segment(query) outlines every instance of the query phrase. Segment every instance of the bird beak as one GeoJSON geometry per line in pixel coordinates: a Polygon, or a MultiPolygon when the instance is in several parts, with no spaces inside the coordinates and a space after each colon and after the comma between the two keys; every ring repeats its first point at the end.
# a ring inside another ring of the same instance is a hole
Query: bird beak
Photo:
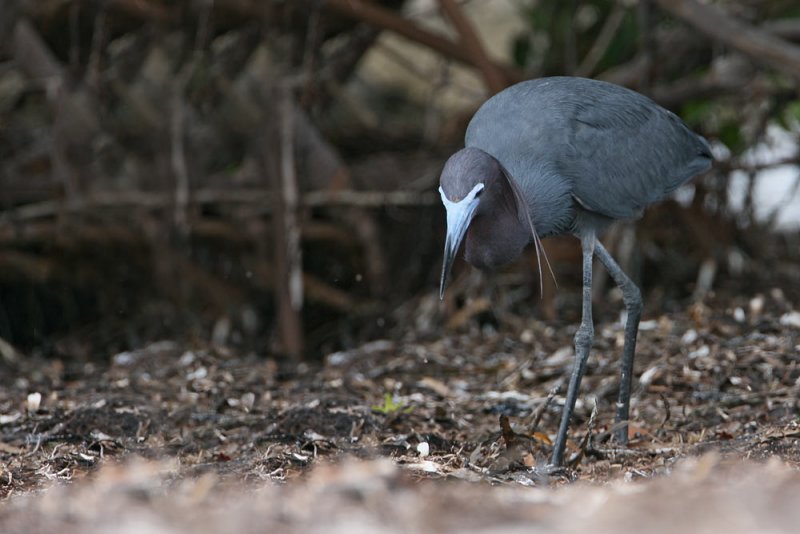
{"type": "Polygon", "coordinates": [[[459,202],[453,202],[447,199],[440,186],[439,190],[447,215],[447,231],[444,249],[443,262],[440,283],[440,299],[442,299],[449,274],[453,264],[460,245],[479,204],[479,199],[472,193],[459,202]]]}

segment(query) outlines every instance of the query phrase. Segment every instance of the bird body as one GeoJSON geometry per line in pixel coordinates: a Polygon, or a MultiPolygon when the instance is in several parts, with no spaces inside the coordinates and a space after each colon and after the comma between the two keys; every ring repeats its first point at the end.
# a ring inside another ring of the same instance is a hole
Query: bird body
{"type": "Polygon", "coordinates": [[[628,311],[621,389],[617,417],[627,419],[632,362],[641,305],[639,292],[595,237],[613,220],[638,218],[647,206],[658,201],[696,175],[708,169],[712,161],[710,147],[704,139],[690,130],[678,117],[641,94],[610,83],[575,77],[554,77],[521,82],[486,100],[468,125],[464,147],[446,162],[440,180],[440,192],[447,211],[448,227],[440,289],[442,293],[459,244],[465,240],[465,260],[482,269],[493,270],[517,258],[528,244],[534,243],[540,253],[539,238],[570,232],[581,239],[584,255],[583,319],[576,340],[576,360],[561,427],[555,443],[553,464],[560,464],[568,422],[593,337],[591,314],[591,260],[596,254],[622,289],[628,311]]]}
{"type": "MultiPolygon", "coordinates": [[[[610,223],[615,219],[638,218],[645,207],[660,200],[692,177],[708,168],[711,161],[710,148],[705,140],[691,131],[678,117],[641,94],[613,84],[584,78],[552,77],[518,83],[483,103],[469,124],[465,140],[466,147],[477,148],[497,161],[520,189],[539,237],[580,232],[579,224],[588,218],[581,217],[581,208],[601,217],[589,218],[592,224],[610,223]]],[[[524,219],[520,213],[520,230],[532,238],[524,226],[524,219]]],[[[467,245],[469,251],[471,239],[468,232],[467,245]]]]}

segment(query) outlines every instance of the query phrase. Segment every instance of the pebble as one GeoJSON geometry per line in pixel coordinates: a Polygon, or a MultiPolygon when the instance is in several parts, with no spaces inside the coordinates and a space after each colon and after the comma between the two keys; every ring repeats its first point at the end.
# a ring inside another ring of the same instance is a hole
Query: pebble
{"type": "Polygon", "coordinates": [[[692,344],[694,342],[698,339],[698,335],[697,331],[693,329],[688,329],[683,335],[681,339],[682,343],[686,345],[692,344]]]}
{"type": "Polygon", "coordinates": [[[780,320],[780,324],[784,326],[788,326],[796,328],[800,328],[800,312],[794,310],[781,316],[780,320]]]}

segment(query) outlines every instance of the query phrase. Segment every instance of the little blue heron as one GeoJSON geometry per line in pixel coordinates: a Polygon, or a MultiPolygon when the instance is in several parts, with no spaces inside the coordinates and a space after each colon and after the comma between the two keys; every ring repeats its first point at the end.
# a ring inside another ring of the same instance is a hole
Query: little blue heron
{"type": "Polygon", "coordinates": [[[694,176],[709,169],[713,160],[708,143],[671,112],[636,92],[607,82],[573,77],[552,77],[523,82],[508,88],[486,101],[471,120],[465,138],[465,148],[450,156],[442,172],[439,191],[447,213],[447,230],[440,287],[441,298],[460,243],[465,240],[465,261],[483,270],[493,270],[517,258],[529,243],[535,246],[542,285],[541,237],[571,233],[581,240],[583,264],[582,321],[574,337],[575,358],[559,428],[553,448],[552,466],[561,466],[569,423],[594,336],[591,305],[592,261],[595,254],[622,292],[627,315],[616,416],[615,438],[622,444],[627,444],[629,409],[634,353],[642,307],[641,291],[622,270],[596,236],[615,220],[640,218],[644,208],[660,200],[694,176]]]}

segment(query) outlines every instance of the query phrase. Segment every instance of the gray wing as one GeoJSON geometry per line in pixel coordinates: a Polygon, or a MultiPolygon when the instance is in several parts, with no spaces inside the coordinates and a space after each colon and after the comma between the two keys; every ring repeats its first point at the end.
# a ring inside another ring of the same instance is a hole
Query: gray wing
{"type": "Polygon", "coordinates": [[[476,114],[468,128],[466,144],[483,149],[497,158],[518,182],[532,206],[539,204],[541,210],[563,205],[563,195],[571,195],[585,208],[613,218],[633,218],[639,216],[643,208],[659,200],[695,175],[709,168],[711,161],[709,146],[703,138],[691,132],[679,118],[642,95],[618,86],[594,80],[556,77],[540,79],[515,85],[487,101],[476,114]]]}
{"type": "Polygon", "coordinates": [[[614,218],[637,218],[645,207],[660,200],[690,179],[710,167],[712,159],[708,143],[690,130],[678,117],[639,94],[611,86],[615,90],[600,90],[594,94],[591,102],[576,106],[570,129],[571,133],[567,156],[556,163],[559,172],[573,184],[573,194],[582,206],[592,211],[614,218]]]}

